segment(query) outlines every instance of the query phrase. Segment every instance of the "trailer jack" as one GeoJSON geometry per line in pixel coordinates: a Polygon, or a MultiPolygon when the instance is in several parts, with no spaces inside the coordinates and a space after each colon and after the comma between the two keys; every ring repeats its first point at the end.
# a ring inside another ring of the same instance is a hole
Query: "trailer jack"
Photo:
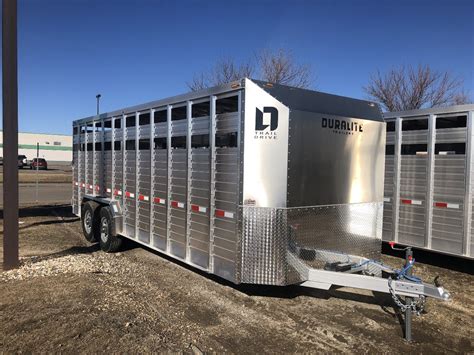
{"type": "Polygon", "coordinates": [[[399,270],[394,269],[380,262],[362,257],[323,250],[313,249],[312,254],[319,260],[327,261],[324,269],[315,269],[308,266],[301,260],[300,255],[303,249],[292,247],[288,253],[288,259],[295,269],[300,271],[300,275],[305,281],[300,284],[301,286],[319,289],[329,290],[331,286],[348,287],[368,290],[390,294],[395,304],[404,315],[404,338],[408,341],[412,341],[411,330],[412,314],[420,315],[424,309],[425,302],[427,297],[445,301],[450,300],[450,294],[440,285],[436,277],[434,284],[425,283],[411,273],[415,261],[411,248],[406,248],[406,258],[405,265],[399,270]]]}

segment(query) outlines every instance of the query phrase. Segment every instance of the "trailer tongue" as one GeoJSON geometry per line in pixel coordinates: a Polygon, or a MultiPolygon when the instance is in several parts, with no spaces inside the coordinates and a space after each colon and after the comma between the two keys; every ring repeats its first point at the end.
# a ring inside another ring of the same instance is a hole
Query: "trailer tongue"
{"type": "MultiPolygon", "coordinates": [[[[314,255],[321,260],[326,260],[325,270],[307,268],[304,276],[308,280],[301,283],[301,286],[319,289],[328,290],[334,286],[364,289],[384,293],[390,293],[395,304],[404,315],[404,336],[407,341],[412,341],[411,330],[412,312],[419,316],[423,311],[427,297],[445,301],[450,301],[450,295],[438,282],[438,277],[434,281],[434,285],[425,283],[410,273],[416,260],[412,258],[412,252],[410,246],[406,249],[406,262],[402,269],[396,270],[377,261],[350,255],[345,255],[319,250],[314,250],[314,255]],[[335,258],[341,261],[334,262],[335,258]],[[385,273],[387,277],[381,277],[385,273]]],[[[293,251],[289,251],[288,259],[296,268],[305,269],[293,251]]]]}
{"type": "Polygon", "coordinates": [[[385,144],[385,126],[378,106],[373,103],[322,93],[244,79],[226,85],[74,121],[73,211],[82,217],[84,233],[89,241],[98,241],[105,252],[118,250],[123,236],[196,267],[236,283],[279,285],[299,284],[306,287],[329,289],[332,285],[366,289],[391,294],[396,304],[406,313],[409,326],[411,311],[420,312],[425,297],[447,300],[449,295],[443,288],[425,284],[410,274],[414,260],[410,259],[402,270],[395,270],[380,263],[382,229],[385,144]]]}

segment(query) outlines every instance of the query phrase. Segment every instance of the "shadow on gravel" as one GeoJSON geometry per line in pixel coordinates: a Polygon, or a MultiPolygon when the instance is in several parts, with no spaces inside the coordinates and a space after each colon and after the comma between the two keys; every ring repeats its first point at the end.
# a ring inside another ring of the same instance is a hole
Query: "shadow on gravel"
{"type": "Polygon", "coordinates": [[[28,261],[32,263],[36,263],[42,261],[66,256],[84,254],[89,254],[97,251],[100,249],[98,244],[94,244],[89,246],[76,246],[57,252],[49,254],[38,256],[30,257],[28,261]]]}
{"type": "MultiPolygon", "coordinates": [[[[398,321],[403,331],[404,327],[404,323],[403,316],[400,312],[389,294],[377,292],[372,292],[372,294],[364,294],[353,292],[350,289],[333,287],[329,290],[325,290],[313,289],[297,285],[283,286],[258,285],[246,284],[237,285],[218,276],[198,269],[181,261],[129,240],[124,244],[128,245],[129,250],[137,248],[141,248],[162,258],[178,265],[190,271],[198,274],[225,287],[229,287],[248,296],[256,296],[273,298],[292,299],[302,296],[306,296],[323,300],[329,300],[332,298],[356,302],[361,304],[378,306],[382,311],[398,321]]],[[[362,312],[369,312],[364,307],[360,307],[362,312]]]]}
{"type": "Polygon", "coordinates": [[[137,248],[141,248],[162,258],[209,279],[223,286],[230,287],[249,296],[255,296],[275,298],[291,299],[302,296],[308,296],[327,300],[334,298],[369,304],[378,305],[384,311],[393,316],[397,315],[393,308],[394,304],[389,294],[373,292],[373,295],[366,294],[352,293],[346,289],[343,291],[333,287],[329,291],[308,288],[297,285],[283,286],[258,285],[248,284],[242,284],[238,285],[224,279],[216,275],[208,273],[178,260],[130,240],[126,240],[125,247],[123,250],[129,250],[137,248]],[[388,310],[392,307],[392,311],[388,310]]]}
{"type": "MultiPolygon", "coordinates": [[[[474,260],[440,253],[417,248],[413,247],[414,258],[418,262],[435,266],[461,272],[470,274],[474,274],[474,260]]],[[[399,251],[391,249],[387,242],[383,242],[382,247],[382,253],[388,255],[397,257],[405,259],[405,255],[404,251],[399,251]]]]}
{"type": "Polygon", "coordinates": [[[18,229],[23,230],[38,226],[61,224],[75,223],[81,219],[77,217],[76,218],[68,219],[67,220],[63,219],[46,220],[25,225],[20,225],[18,229]]]}
{"type": "MultiPolygon", "coordinates": [[[[38,205],[32,206],[20,207],[19,212],[19,218],[30,217],[50,216],[63,217],[76,217],[72,212],[71,205],[67,204],[62,205],[38,205]]],[[[0,218],[3,219],[3,207],[0,211],[0,218]]]]}

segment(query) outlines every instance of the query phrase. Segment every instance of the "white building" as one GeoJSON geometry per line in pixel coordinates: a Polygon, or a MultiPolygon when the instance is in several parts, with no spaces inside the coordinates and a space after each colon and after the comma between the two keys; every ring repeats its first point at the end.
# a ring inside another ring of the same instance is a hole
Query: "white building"
{"type": "MultiPolygon", "coordinates": [[[[72,162],[72,135],[53,134],[33,133],[19,132],[18,137],[18,154],[26,156],[29,161],[37,156],[37,144],[39,144],[39,157],[46,159],[49,162],[72,162]]],[[[3,157],[3,131],[0,131],[0,157],[3,157]]]]}

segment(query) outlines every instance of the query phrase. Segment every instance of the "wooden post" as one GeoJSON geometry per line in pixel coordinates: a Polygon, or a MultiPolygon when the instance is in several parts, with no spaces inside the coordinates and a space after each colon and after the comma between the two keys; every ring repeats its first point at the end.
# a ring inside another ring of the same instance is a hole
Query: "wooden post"
{"type": "Polygon", "coordinates": [[[18,94],[17,71],[17,0],[3,0],[2,5],[2,72],[3,76],[2,80],[3,96],[3,153],[4,157],[3,162],[3,206],[4,210],[3,219],[4,234],[3,245],[3,261],[5,270],[17,268],[19,264],[18,219],[19,219],[18,202],[18,94]]]}

